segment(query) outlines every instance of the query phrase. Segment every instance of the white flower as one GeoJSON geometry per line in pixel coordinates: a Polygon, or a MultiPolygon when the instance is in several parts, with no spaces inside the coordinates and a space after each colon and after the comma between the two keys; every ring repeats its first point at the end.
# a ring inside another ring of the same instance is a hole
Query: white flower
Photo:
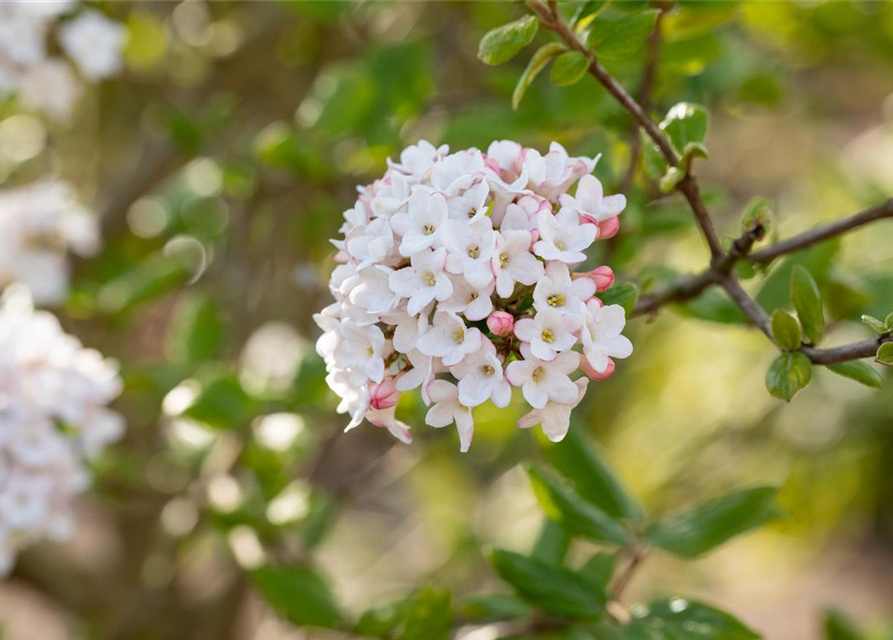
{"type": "Polygon", "coordinates": [[[542,409],[550,401],[562,404],[573,404],[577,395],[577,388],[568,376],[579,367],[580,355],[570,350],[559,354],[550,362],[539,359],[528,353],[524,354],[525,359],[511,362],[506,369],[506,377],[513,386],[521,387],[524,397],[530,405],[537,409],[542,409]]]}
{"type": "Polygon", "coordinates": [[[585,325],[581,331],[581,340],[586,359],[597,373],[605,373],[611,364],[609,358],[628,358],[632,353],[633,347],[629,339],[621,334],[625,324],[625,310],[619,305],[609,305],[602,307],[597,300],[592,300],[586,306],[585,325]]]}
{"type": "Polygon", "coordinates": [[[438,305],[438,309],[464,315],[469,321],[476,321],[485,319],[493,309],[491,297],[495,286],[493,282],[482,288],[473,287],[462,277],[453,276],[453,295],[438,305]]]}
{"type": "Polygon", "coordinates": [[[537,224],[540,234],[540,240],[534,244],[534,253],[546,260],[559,261],[569,264],[577,263],[585,261],[586,257],[583,252],[593,243],[598,234],[598,226],[591,224],[581,224],[578,215],[571,209],[562,209],[557,216],[547,211],[541,211],[537,216],[537,224]]]}
{"type": "Polygon", "coordinates": [[[419,338],[427,329],[428,325],[428,311],[423,309],[421,313],[417,316],[411,316],[404,312],[397,312],[383,319],[389,326],[394,326],[393,345],[395,350],[405,354],[415,349],[419,338]]]}
{"type": "Polygon", "coordinates": [[[476,149],[468,149],[446,156],[435,163],[431,171],[431,184],[434,189],[448,195],[453,195],[470,187],[476,182],[482,180],[484,165],[482,154],[476,149]]]}
{"type": "Polygon", "coordinates": [[[70,118],[75,106],[82,94],[82,87],[72,72],[68,64],[60,60],[46,60],[29,67],[22,77],[19,88],[19,96],[23,103],[29,107],[44,112],[56,120],[66,121],[70,118]]]}
{"type": "Polygon", "coordinates": [[[502,408],[507,407],[511,399],[511,386],[505,378],[502,366],[492,342],[484,337],[482,348],[467,356],[458,364],[450,368],[450,372],[459,380],[458,389],[460,402],[464,405],[470,407],[478,406],[490,398],[496,406],[502,408]]]}
{"type": "Polygon", "coordinates": [[[388,220],[384,218],[378,218],[366,226],[355,228],[351,235],[347,240],[345,247],[349,255],[357,264],[357,269],[360,270],[373,265],[384,263],[390,255],[395,243],[394,236],[388,220]]]}
{"type": "Polygon", "coordinates": [[[563,193],[559,198],[562,209],[568,209],[581,216],[595,223],[604,222],[619,215],[626,206],[626,197],[621,194],[610,196],[604,196],[601,182],[594,175],[585,175],[580,179],[575,196],[563,193]]]}
{"type": "Polygon", "coordinates": [[[496,238],[489,218],[481,216],[469,223],[452,220],[446,222],[441,233],[441,240],[448,253],[446,263],[446,267],[449,272],[457,275],[462,274],[471,286],[481,288],[490,284],[494,278],[490,260],[495,252],[496,238]]]}
{"type": "Polygon", "coordinates": [[[444,365],[453,366],[462,360],[467,354],[475,352],[480,348],[482,337],[480,330],[476,328],[467,328],[460,318],[452,313],[444,311],[436,311],[431,327],[419,338],[418,349],[426,355],[442,359],[444,365]]]}
{"type": "Polygon", "coordinates": [[[378,316],[389,312],[395,308],[399,301],[399,296],[392,291],[390,285],[390,276],[394,273],[391,269],[378,265],[359,272],[356,277],[357,281],[349,291],[348,299],[353,304],[371,314],[373,321],[377,321],[378,316]]]}
{"type": "Polygon", "coordinates": [[[443,195],[417,190],[412,195],[409,200],[407,213],[397,213],[391,219],[391,226],[397,234],[402,236],[399,251],[402,256],[410,257],[429,248],[434,248],[438,238],[438,232],[447,220],[447,205],[443,195]]]}
{"type": "Polygon", "coordinates": [[[435,299],[440,301],[445,300],[452,295],[452,284],[444,269],[447,255],[444,247],[433,251],[427,251],[412,256],[411,265],[392,273],[389,278],[390,289],[402,297],[408,298],[407,311],[410,315],[417,315],[422,309],[435,299]]]}
{"type": "Polygon", "coordinates": [[[376,326],[359,326],[349,320],[343,320],[341,326],[342,341],[337,347],[335,355],[340,364],[351,372],[350,383],[356,385],[365,385],[367,381],[380,382],[384,376],[384,358],[385,340],[382,331],[376,326]]]}
{"type": "Polygon", "coordinates": [[[460,451],[465,452],[469,449],[473,435],[474,427],[473,418],[469,407],[461,403],[457,387],[451,383],[441,380],[434,380],[428,384],[427,392],[434,405],[428,411],[425,418],[426,424],[433,427],[441,428],[455,422],[460,440],[460,451]]]}
{"type": "Polygon", "coordinates": [[[593,280],[589,278],[580,278],[572,280],[567,266],[560,262],[551,262],[545,266],[545,275],[537,284],[534,290],[534,306],[538,311],[553,308],[563,313],[582,314],[584,306],[596,293],[596,286],[593,280]]]}
{"type": "Polygon", "coordinates": [[[410,427],[402,421],[396,419],[396,405],[380,410],[371,409],[365,413],[365,418],[376,427],[385,428],[396,438],[405,444],[411,444],[412,438],[410,427]]]}
{"type": "Polygon", "coordinates": [[[592,172],[599,158],[571,158],[562,145],[554,141],[550,146],[550,151],[544,156],[532,149],[524,149],[523,164],[529,176],[531,189],[541,196],[549,200],[555,200],[558,195],[565,192],[572,183],[583,176],[592,172]]]}
{"type": "Polygon", "coordinates": [[[84,77],[93,82],[117,74],[122,66],[122,51],[126,38],[126,30],[122,24],[105,18],[99,11],[91,10],[82,13],[72,21],[65,24],[60,29],[59,40],[66,53],[74,60],[84,77]]]}
{"type": "Polygon", "coordinates": [[[528,231],[503,230],[497,234],[497,241],[495,254],[492,260],[492,266],[496,281],[496,290],[500,297],[507,298],[512,295],[516,282],[528,286],[537,283],[544,275],[544,265],[530,253],[531,237],[528,231]]]}
{"type": "Polygon", "coordinates": [[[563,314],[556,310],[549,308],[538,311],[534,319],[526,318],[519,321],[514,325],[515,335],[522,341],[530,344],[530,350],[533,356],[542,360],[549,361],[554,360],[558,352],[568,350],[576,344],[577,339],[574,334],[580,330],[582,322],[578,315],[563,314]]]}
{"type": "Polygon", "coordinates": [[[412,368],[404,372],[396,379],[395,386],[398,391],[407,391],[421,387],[423,398],[426,403],[430,400],[427,395],[427,384],[434,378],[434,359],[416,349],[410,351],[405,355],[412,368]]]}
{"type": "Polygon", "coordinates": [[[580,403],[585,395],[589,382],[588,378],[583,377],[574,382],[578,390],[577,398],[573,404],[561,404],[549,401],[543,409],[534,409],[520,418],[517,424],[519,428],[525,429],[540,425],[544,433],[551,442],[560,442],[566,435],[569,427],[572,410],[580,403]]]}
{"type": "Polygon", "coordinates": [[[446,144],[439,147],[435,147],[427,141],[421,140],[418,144],[407,147],[400,155],[400,164],[392,163],[389,158],[388,163],[390,167],[397,170],[411,175],[417,178],[421,178],[433,167],[435,162],[444,156],[449,152],[449,148],[446,144]]]}

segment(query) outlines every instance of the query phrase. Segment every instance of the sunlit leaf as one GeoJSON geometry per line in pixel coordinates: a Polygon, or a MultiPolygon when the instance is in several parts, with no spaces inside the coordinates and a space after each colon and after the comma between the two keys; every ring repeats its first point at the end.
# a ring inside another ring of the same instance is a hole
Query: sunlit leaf
{"type": "Polygon", "coordinates": [[[536,77],[552,59],[561,54],[565,49],[563,45],[554,42],[542,46],[535,52],[524,71],[517,82],[512,98],[512,105],[513,109],[517,109],[527,89],[536,77]]]}
{"type": "Polygon", "coordinates": [[[636,54],[643,49],[660,12],[656,10],[648,10],[629,14],[609,23],[599,21],[590,34],[589,43],[599,58],[610,60],[621,60],[636,54]]]}
{"type": "Polygon", "coordinates": [[[818,344],[824,336],[825,331],[822,300],[817,283],[808,271],[800,265],[796,265],[792,271],[791,280],[791,300],[797,312],[800,323],[803,329],[803,333],[812,344],[818,344]]]}
{"type": "Polygon", "coordinates": [[[478,56],[485,64],[496,65],[506,62],[515,56],[521,49],[532,41],[536,34],[539,24],[537,16],[529,15],[516,21],[500,26],[486,33],[480,42],[478,56]]]}
{"type": "Polygon", "coordinates": [[[783,309],[776,309],[771,316],[771,326],[773,338],[780,349],[787,350],[794,350],[800,348],[802,341],[801,328],[796,318],[789,312],[783,309]]]}
{"type": "Polygon", "coordinates": [[[567,86],[572,85],[579,81],[587,72],[589,61],[583,53],[576,51],[568,51],[558,56],[555,60],[551,69],[550,76],[553,82],[559,86],[567,86]]]}
{"type": "Polygon", "coordinates": [[[326,583],[319,574],[308,567],[293,567],[281,565],[267,565],[254,570],[251,574],[252,581],[270,605],[282,616],[295,625],[329,628],[338,628],[342,622],[342,617],[338,607],[326,583]]]}
{"type": "Polygon", "coordinates": [[[731,614],[702,603],[681,598],[653,601],[647,605],[634,608],[635,621],[633,625],[644,625],[652,628],[655,635],[646,637],[660,640],[756,640],[761,636],[749,628],[731,614]]]}
{"type": "Polygon", "coordinates": [[[812,364],[804,354],[797,352],[780,354],[770,366],[767,372],[765,381],[767,389],[771,395],[789,403],[797,393],[808,385],[812,378],[812,364]]]}
{"type": "Polygon", "coordinates": [[[879,372],[863,361],[855,360],[852,361],[829,365],[827,368],[838,375],[848,378],[870,387],[875,388],[879,388],[883,386],[883,379],[879,372]]]}
{"type": "Polygon", "coordinates": [[[623,307],[628,318],[631,315],[638,300],[639,292],[638,287],[632,283],[616,284],[606,291],[598,294],[599,299],[606,305],[617,304],[623,307]]]}
{"type": "Polygon", "coordinates": [[[876,355],[876,361],[881,364],[887,366],[893,366],[893,343],[887,342],[880,346],[876,355]]]}

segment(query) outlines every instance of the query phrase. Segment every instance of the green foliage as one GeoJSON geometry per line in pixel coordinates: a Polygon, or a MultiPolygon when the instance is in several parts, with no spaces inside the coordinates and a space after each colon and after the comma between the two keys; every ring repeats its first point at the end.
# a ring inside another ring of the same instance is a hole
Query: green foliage
{"type": "Polygon", "coordinates": [[[591,557],[580,569],[580,574],[586,578],[599,592],[607,592],[609,584],[613,576],[617,561],[617,557],[615,554],[606,552],[598,552],[591,557]]]}
{"type": "Polygon", "coordinates": [[[864,385],[874,388],[881,388],[883,385],[883,379],[879,372],[863,361],[855,360],[836,364],[828,365],[827,368],[838,375],[851,379],[864,385]]]}
{"type": "Polygon", "coordinates": [[[535,494],[546,514],[570,532],[604,543],[622,545],[630,543],[632,539],[631,534],[621,525],[594,505],[588,503],[576,492],[542,470],[532,468],[529,473],[535,494]]]}
{"type": "Polygon", "coordinates": [[[553,42],[542,46],[533,55],[524,71],[518,80],[512,96],[512,107],[517,110],[526,91],[538,74],[556,57],[566,50],[561,44],[553,42]]]}
{"type": "Polygon", "coordinates": [[[395,636],[395,640],[449,640],[452,623],[451,597],[449,592],[432,588],[423,588],[410,597],[404,607],[400,622],[401,627],[395,636]]]}
{"type": "Polygon", "coordinates": [[[881,364],[887,366],[893,366],[893,342],[888,342],[881,345],[878,350],[876,356],[876,361],[881,364]]]}
{"type": "Polygon", "coordinates": [[[99,306],[105,313],[116,314],[128,312],[138,305],[155,299],[176,289],[188,280],[189,272],[182,263],[162,255],[153,255],[120,274],[103,286],[98,295],[99,306]]]}
{"type": "Polygon", "coordinates": [[[771,316],[771,327],[774,340],[780,349],[785,350],[796,350],[802,345],[802,337],[800,325],[795,317],[789,312],[783,309],[776,309],[771,316]]]}
{"type": "Polygon", "coordinates": [[[670,139],[674,146],[681,155],[687,154],[689,150],[694,148],[690,145],[702,145],[706,137],[709,125],[709,116],[707,110],[701,105],[683,102],[677,104],[669,110],[660,126],[670,139]]]}
{"type": "Polygon", "coordinates": [[[816,281],[804,267],[797,265],[792,269],[791,280],[791,300],[796,310],[804,334],[811,344],[818,344],[824,336],[824,322],[822,298],[816,281]]]}
{"type": "Polygon", "coordinates": [[[598,294],[599,299],[606,305],[617,304],[623,307],[627,317],[631,316],[638,300],[639,292],[638,287],[632,283],[624,283],[613,286],[605,292],[598,294]]]}
{"type": "Polygon", "coordinates": [[[538,30],[539,22],[535,16],[530,15],[510,23],[496,28],[486,33],[480,42],[478,56],[484,63],[491,65],[497,65],[507,62],[512,58],[523,48],[533,40],[538,30]]]}
{"type": "Polygon", "coordinates": [[[885,335],[893,332],[893,313],[883,321],[868,314],[861,316],[862,323],[881,335],[885,335]]]}
{"type": "Polygon", "coordinates": [[[709,552],[730,539],[762,525],[780,516],[781,512],[775,501],[777,490],[771,487],[757,487],[734,492],[700,505],[689,511],[670,515],[650,526],[644,536],[652,544],[684,558],[694,558],[709,552]]]}
{"type": "Polygon", "coordinates": [[[272,607],[282,616],[294,624],[335,629],[343,626],[343,619],[338,607],[324,579],[310,567],[293,567],[282,565],[267,565],[254,570],[251,575],[253,583],[272,607]]]}
{"type": "Polygon", "coordinates": [[[194,293],[184,295],[178,304],[167,334],[166,352],[168,357],[172,362],[184,364],[198,364],[219,355],[223,347],[225,338],[225,329],[221,315],[221,311],[215,300],[207,294],[194,293]]]}
{"type": "Polygon", "coordinates": [[[825,640],[868,640],[866,636],[862,634],[845,614],[836,610],[831,610],[826,613],[824,623],[824,636],[825,640]]]}
{"type": "Polygon", "coordinates": [[[762,229],[762,236],[766,236],[771,235],[774,227],[774,218],[771,204],[767,199],[760,197],[754,197],[746,205],[741,215],[741,234],[750,233],[758,228],[762,229]]]}
{"type": "Polygon", "coordinates": [[[777,398],[790,402],[797,393],[808,385],[812,378],[812,364],[804,354],[797,352],[790,352],[779,355],[770,366],[767,372],[765,382],[769,393],[777,398]]]}
{"type": "Polygon", "coordinates": [[[597,19],[593,24],[589,37],[589,45],[599,58],[607,60],[622,60],[634,55],[643,49],[649,35],[652,31],[659,14],[659,10],[647,10],[626,15],[612,21],[597,19]]]}
{"type": "Polygon", "coordinates": [[[256,402],[248,395],[235,375],[225,371],[213,371],[206,374],[204,382],[194,400],[183,410],[182,415],[220,429],[234,429],[242,427],[257,413],[256,402]]]}
{"type": "Polygon", "coordinates": [[[761,637],[730,614],[699,602],[678,598],[656,601],[634,610],[635,618],[634,627],[649,631],[641,637],[657,640],[742,640],[754,640],[761,637]]]}
{"type": "Polygon", "coordinates": [[[551,69],[550,76],[552,81],[559,86],[567,86],[575,84],[585,76],[588,68],[589,62],[585,55],[577,51],[568,51],[558,56],[555,60],[551,69]]]}
{"type": "Polygon", "coordinates": [[[571,537],[564,528],[551,519],[547,518],[544,521],[531,553],[532,557],[554,564],[558,564],[562,563],[568,551],[571,541],[571,537]]]}

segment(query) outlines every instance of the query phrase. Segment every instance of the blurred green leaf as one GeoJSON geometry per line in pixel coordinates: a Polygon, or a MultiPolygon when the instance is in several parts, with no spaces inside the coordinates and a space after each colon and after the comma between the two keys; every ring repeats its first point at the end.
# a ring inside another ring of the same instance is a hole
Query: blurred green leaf
{"type": "Polygon", "coordinates": [[[880,346],[877,352],[876,358],[876,362],[886,366],[893,366],[893,343],[887,342],[880,346]]]}
{"type": "Polygon", "coordinates": [[[824,636],[825,640],[868,640],[868,637],[862,634],[848,617],[843,612],[836,610],[831,610],[826,613],[824,623],[824,636]]]}
{"type": "Polygon", "coordinates": [[[805,335],[811,344],[817,344],[823,339],[825,330],[822,299],[817,283],[810,273],[802,265],[795,265],[792,271],[791,280],[791,300],[796,310],[805,335]]]}
{"type": "Polygon", "coordinates": [[[533,55],[524,71],[517,82],[512,98],[512,106],[516,111],[526,91],[536,77],[552,59],[561,54],[565,49],[563,45],[554,42],[542,46],[533,55]]]}
{"type": "Polygon", "coordinates": [[[308,567],[293,567],[282,565],[267,565],[254,570],[251,574],[252,581],[270,605],[282,616],[293,624],[301,626],[311,626],[336,629],[342,625],[342,616],[326,582],[314,571],[308,567]]]}
{"type": "Polygon", "coordinates": [[[636,625],[641,624],[651,628],[655,635],[646,637],[659,640],[756,640],[761,636],[730,614],[702,603],[679,598],[652,601],[646,607],[635,607],[636,625]]]}
{"type": "Polygon", "coordinates": [[[886,322],[867,314],[861,316],[862,323],[881,335],[891,332],[886,322]]]}
{"type": "Polygon", "coordinates": [[[591,21],[607,4],[607,0],[587,0],[587,1],[579,3],[575,12],[568,24],[578,30],[585,28],[591,21]]]}
{"type": "Polygon", "coordinates": [[[448,591],[427,587],[419,590],[409,598],[402,615],[400,632],[395,636],[395,640],[448,640],[452,623],[451,595],[448,591]]]}
{"type": "Polygon", "coordinates": [[[205,383],[191,404],[183,411],[182,415],[220,429],[233,429],[242,427],[257,413],[257,407],[255,401],[247,394],[236,376],[226,372],[217,372],[205,383]]]}
{"type": "Polygon", "coordinates": [[[481,622],[511,620],[527,617],[533,612],[530,606],[514,596],[502,594],[487,594],[466,599],[459,608],[459,614],[463,618],[481,622]]]}
{"type": "Polygon", "coordinates": [[[116,314],[125,312],[139,304],[159,297],[179,287],[189,279],[190,274],[181,262],[156,253],[142,261],[104,285],[98,295],[99,306],[104,312],[116,314]]]}
{"type": "Polygon", "coordinates": [[[800,348],[802,341],[801,328],[796,318],[789,312],[783,309],[776,309],[771,316],[771,326],[773,338],[780,349],[785,350],[794,350],[800,348]]]}
{"type": "Polygon", "coordinates": [[[485,34],[480,42],[478,56],[484,63],[491,65],[499,65],[513,58],[519,51],[533,40],[538,29],[539,23],[536,16],[530,15],[510,23],[501,26],[491,30],[485,34]]]}
{"type": "Polygon", "coordinates": [[[573,618],[598,619],[605,615],[603,603],[597,602],[590,583],[583,577],[565,568],[556,566],[509,551],[496,549],[491,553],[491,560],[497,573],[519,593],[519,595],[543,611],[573,618]]]}
{"type": "Polygon", "coordinates": [[[734,492],[700,505],[691,510],[668,516],[650,526],[644,535],[649,542],[673,554],[686,558],[694,558],[713,550],[730,539],[762,525],[780,516],[781,512],[775,501],[777,490],[772,487],[755,487],[734,492]]]}
{"type": "Polygon", "coordinates": [[[770,366],[767,372],[765,381],[767,389],[772,396],[790,402],[797,393],[808,385],[812,378],[812,364],[804,354],[797,352],[790,352],[779,355],[770,366]]]}
{"type": "Polygon", "coordinates": [[[683,315],[722,324],[739,324],[747,322],[747,318],[738,306],[730,300],[724,292],[718,289],[709,289],[696,298],[676,306],[677,311],[683,315]]]}
{"type": "Polygon", "coordinates": [[[572,418],[572,424],[564,440],[558,443],[549,442],[544,439],[542,443],[545,456],[554,468],[569,481],[580,495],[604,512],[613,517],[637,520],[642,516],[641,510],[635,501],[625,490],[596,448],[586,437],[584,427],[572,418]]]}
{"type": "Polygon", "coordinates": [[[767,236],[772,234],[774,221],[771,203],[767,199],[760,197],[754,197],[748,202],[743,211],[741,217],[741,235],[750,233],[759,227],[762,231],[761,237],[767,236]]]}
{"type": "Polygon", "coordinates": [[[606,593],[614,572],[616,561],[616,554],[605,552],[598,552],[580,568],[580,574],[584,577],[601,593],[606,593]]]}
{"type": "Polygon", "coordinates": [[[630,317],[634,309],[638,299],[639,293],[638,287],[632,283],[616,284],[606,291],[598,294],[598,298],[606,305],[617,304],[623,307],[627,317],[630,317]]]}
{"type": "Polygon", "coordinates": [[[600,21],[593,27],[589,37],[589,45],[595,52],[598,57],[607,60],[622,60],[634,55],[643,49],[649,35],[652,31],[660,12],[656,10],[648,10],[629,14],[609,23],[600,21]]]}
{"type": "Polygon", "coordinates": [[[549,518],[545,518],[531,552],[531,557],[553,564],[561,564],[564,560],[569,548],[571,541],[569,534],[558,524],[549,518]]]}
{"type": "Polygon", "coordinates": [[[535,468],[528,470],[535,495],[548,516],[570,532],[587,537],[598,542],[621,545],[627,545],[632,539],[630,532],[604,512],[586,501],[573,490],[541,470],[535,468]]]}
{"type": "Polygon", "coordinates": [[[219,307],[213,297],[205,293],[190,293],[185,294],[178,303],[166,335],[166,352],[169,360],[175,363],[188,363],[197,364],[213,358],[221,352],[225,337],[225,330],[219,307]]]}
{"type": "Polygon", "coordinates": [[[188,115],[184,112],[177,110],[170,112],[168,118],[168,129],[171,138],[180,150],[187,155],[191,156],[197,153],[201,147],[203,142],[203,134],[198,124],[188,115]]]}
{"type": "Polygon", "coordinates": [[[869,387],[880,388],[883,386],[883,379],[879,372],[866,363],[858,360],[850,361],[826,366],[831,371],[841,376],[851,379],[869,387]]]}
{"type": "Polygon", "coordinates": [[[355,634],[363,636],[381,638],[389,636],[399,625],[407,604],[405,600],[401,600],[368,609],[362,613],[352,629],[355,634]]]}
{"type": "Polygon", "coordinates": [[[127,66],[138,71],[146,71],[158,65],[164,60],[168,44],[168,39],[163,20],[151,13],[143,11],[134,11],[128,16],[126,24],[127,30],[127,37],[123,55],[127,66]]]}
{"type": "Polygon", "coordinates": [[[790,301],[790,289],[791,275],[795,265],[801,265],[809,271],[821,286],[840,247],[840,243],[838,239],[827,241],[790,255],[778,263],[773,265],[769,274],[764,280],[755,298],[757,303],[770,314],[774,309],[788,305],[790,301]]]}
{"type": "Polygon", "coordinates": [[[585,76],[589,65],[589,61],[583,53],[576,51],[568,51],[558,56],[553,64],[550,74],[553,82],[559,86],[568,86],[576,83],[585,76]]]}
{"type": "Polygon", "coordinates": [[[823,301],[832,320],[851,319],[858,319],[861,312],[872,302],[873,296],[870,287],[863,279],[852,274],[832,269],[827,274],[820,286],[823,296],[823,301]]]}
{"type": "Polygon", "coordinates": [[[705,108],[698,104],[683,102],[677,104],[669,110],[660,126],[668,136],[677,150],[681,153],[690,143],[704,143],[709,125],[709,117],[705,108]]]}

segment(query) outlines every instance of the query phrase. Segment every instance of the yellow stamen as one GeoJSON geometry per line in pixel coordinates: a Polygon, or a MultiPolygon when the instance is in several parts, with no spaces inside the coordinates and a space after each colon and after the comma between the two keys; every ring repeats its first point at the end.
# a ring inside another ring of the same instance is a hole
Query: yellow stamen
{"type": "Polygon", "coordinates": [[[431,272],[424,272],[422,275],[422,279],[423,283],[427,286],[434,286],[436,283],[436,276],[431,272]]]}
{"type": "Polygon", "coordinates": [[[545,329],[542,333],[542,340],[547,343],[553,343],[555,339],[554,333],[549,329],[545,329]]]}

